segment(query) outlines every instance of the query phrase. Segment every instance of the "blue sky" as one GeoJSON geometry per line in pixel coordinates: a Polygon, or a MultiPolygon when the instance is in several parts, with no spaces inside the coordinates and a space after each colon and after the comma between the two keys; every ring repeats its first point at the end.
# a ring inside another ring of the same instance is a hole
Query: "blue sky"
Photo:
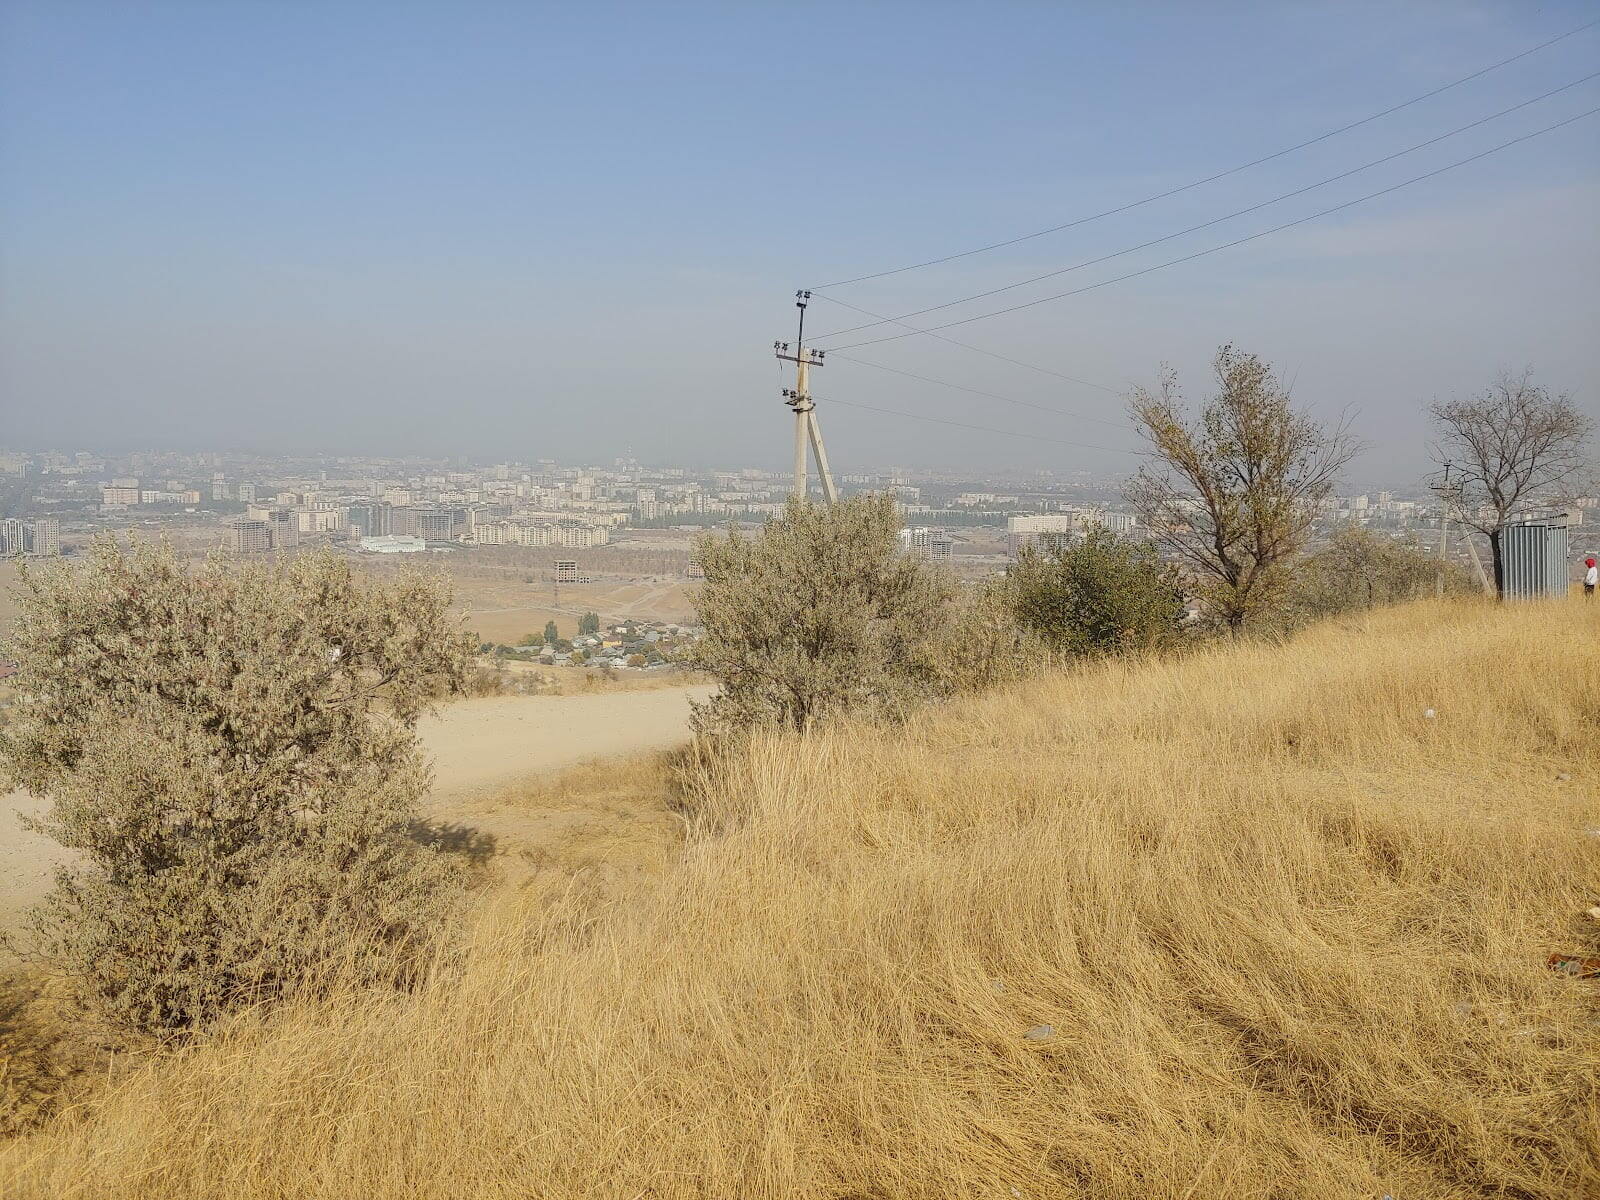
{"type": "MultiPolygon", "coordinates": [[[[1599,17],[1600,4],[1577,4],[603,4],[12,3],[0,10],[0,440],[26,445],[151,445],[596,458],[781,465],[789,436],[770,342],[792,334],[794,288],[937,256],[1095,212],[1229,167],[1385,108],[1599,17]]],[[[1204,394],[1210,352],[1229,339],[1274,361],[1319,414],[1351,411],[1370,448],[1355,477],[1401,483],[1423,469],[1423,401],[1480,387],[1497,367],[1533,364],[1544,381],[1596,405],[1600,316],[1600,117],[1593,117],[1389,196],[1194,262],[950,332],[954,337],[1109,388],[1089,388],[918,336],[859,351],[862,358],[1081,415],[1061,415],[925,385],[836,359],[813,382],[837,471],[891,464],[1117,470],[1127,457],[1071,445],[1132,446],[1115,393],[1172,362],[1192,397],[1204,394]],[[1011,437],[825,404],[829,397],[1027,434],[1011,437]]],[[[1108,253],[1323,179],[1600,70],[1600,27],[1356,131],[1160,203],[984,255],[837,290],[838,298],[883,313],[905,312],[1108,253]]],[[[1599,105],[1599,79],[1412,155],[1206,231],[1005,297],[1029,299],[1158,263],[1359,196],[1599,105]]],[[[858,321],[819,297],[810,327],[821,332],[858,321]]]]}

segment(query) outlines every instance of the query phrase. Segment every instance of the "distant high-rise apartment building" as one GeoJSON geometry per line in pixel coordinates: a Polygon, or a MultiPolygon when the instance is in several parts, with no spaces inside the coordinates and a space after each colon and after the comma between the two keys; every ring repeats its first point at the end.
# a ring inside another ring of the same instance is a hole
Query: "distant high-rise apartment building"
{"type": "Polygon", "coordinates": [[[55,517],[42,517],[34,520],[30,526],[28,552],[35,555],[56,556],[60,554],[60,519],[55,517]]]}
{"type": "Polygon", "coordinates": [[[134,506],[140,503],[141,492],[137,486],[128,487],[113,484],[102,487],[102,503],[108,506],[134,506]]]}
{"type": "Polygon", "coordinates": [[[444,509],[423,509],[415,511],[415,533],[426,540],[437,541],[447,541],[455,538],[458,513],[454,510],[444,509]]]}
{"type": "Polygon", "coordinates": [[[391,532],[389,524],[389,506],[379,503],[352,504],[347,511],[347,518],[353,537],[373,537],[386,536],[391,532]]]}
{"type": "Polygon", "coordinates": [[[299,533],[338,533],[343,531],[346,525],[346,511],[328,502],[318,502],[314,504],[300,507],[295,510],[299,533]]]}
{"type": "Polygon", "coordinates": [[[1136,518],[1131,514],[1095,509],[1081,517],[1083,524],[1098,526],[1112,533],[1123,534],[1130,532],[1136,526],[1136,518]]]}
{"type": "Polygon", "coordinates": [[[269,511],[267,519],[271,538],[271,548],[280,550],[295,547],[299,542],[299,529],[297,515],[292,509],[282,508],[274,508],[269,511]]]}
{"type": "Polygon", "coordinates": [[[235,552],[246,553],[270,550],[272,545],[271,527],[267,521],[242,517],[236,519],[231,523],[232,547],[235,552]]]}
{"type": "Polygon", "coordinates": [[[398,537],[412,537],[417,535],[416,517],[419,510],[407,505],[394,505],[389,508],[389,534],[398,537]]]}
{"type": "Polygon", "coordinates": [[[902,548],[911,553],[929,558],[948,559],[953,555],[953,541],[945,530],[921,526],[913,526],[902,529],[899,536],[902,548]]]}
{"type": "Polygon", "coordinates": [[[555,564],[555,582],[576,582],[579,576],[577,560],[558,560],[555,564]]]}
{"type": "Polygon", "coordinates": [[[26,548],[25,538],[26,534],[24,523],[19,518],[7,518],[0,521],[0,556],[22,555],[26,548]]]}
{"type": "Polygon", "coordinates": [[[1011,553],[1015,555],[1025,547],[1031,546],[1047,552],[1063,548],[1071,544],[1078,522],[1076,514],[1016,515],[1007,519],[1008,542],[1011,553]]]}
{"type": "Polygon", "coordinates": [[[240,502],[249,503],[256,501],[258,497],[257,487],[254,483],[240,482],[237,489],[237,497],[240,502]]]}

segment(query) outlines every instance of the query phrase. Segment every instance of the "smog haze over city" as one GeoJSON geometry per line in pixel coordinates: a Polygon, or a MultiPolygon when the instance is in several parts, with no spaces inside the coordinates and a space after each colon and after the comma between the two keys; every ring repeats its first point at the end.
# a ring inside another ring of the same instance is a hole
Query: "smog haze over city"
{"type": "Polygon", "coordinates": [[[788,368],[771,343],[795,338],[794,290],[812,288],[807,343],[840,350],[810,380],[836,472],[902,467],[1118,476],[1138,461],[1122,395],[1170,363],[1191,400],[1208,393],[1215,348],[1231,341],[1271,362],[1319,419],[1348,417],[1367,448],[1347,473],[1352,486],[1408,487],[1429,470],[1426,402],[1479,390],[1498,368],[1523,369],[1595,412],[1600,120],[1575,118],[1600,104],[1593,28],[1545,45],[1596,15],[1593,4],[1133,5],[451,5],[60,4],[14,1],[0,15],[0,221],[3,227],[0,393],[6,448],[124,453],[135,449],[644,464],[781,469],[789,458],[788,368]],[[962,257],[840,286],[827,285],[955,255],[962,257]],[[977,317],[934,338],[907,331],[977,317]]]}

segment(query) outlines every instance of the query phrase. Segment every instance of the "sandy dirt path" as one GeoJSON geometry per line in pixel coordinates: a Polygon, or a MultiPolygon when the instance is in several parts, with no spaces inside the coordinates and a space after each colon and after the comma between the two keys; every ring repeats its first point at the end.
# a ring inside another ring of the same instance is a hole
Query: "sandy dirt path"
{"type": "MultiPolygon", "coordinates": [[[[424,718],[418,730],[435,766],[435,784],[426,806],[429,812],[455,811],[475,797],[520,779],[552,773],[587,760],[671,747],[687,739],[690,697],[703,698],[711,690],[703,686],[560,696],[512,696],[459,700],[424,718]]],[[[21,828],[21,815],[39,815],[45,806],[26,792],[14,791],[0,799],[0,930],[10,929],[24,908],[36,901],[50,886],[53,868],[67,856],[54,841],[21,828]]]]}
{"type": "Polygon", "coordinates": [[[476,793],[490,790],[527,775],[550,773],[586,760],[671,747],[688,738],[689,698],[704,698],[712,689],[696,687],[555,696],[509,696],[459,701],[423,720],[419,732],[435,766],[435,783],[429,807],[451,806],[476,793]]]}

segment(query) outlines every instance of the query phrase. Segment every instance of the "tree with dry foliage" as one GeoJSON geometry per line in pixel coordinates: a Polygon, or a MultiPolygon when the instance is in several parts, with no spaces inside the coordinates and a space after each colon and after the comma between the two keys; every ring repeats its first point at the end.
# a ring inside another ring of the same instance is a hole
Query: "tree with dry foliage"
{"type": "Polygon", "coordinates": [[[691,654],[691,663],[720,682],[720,693],[694,711],[694,727],[701,733],[723,732],[769,722],[801,730],[851,709],[892,717],[945,688],[945,673],[938,662],[936,633],[948,619],[955,585],[939,568],[899,550],[898,517],[891,497],[870,495],[823,507],[796,499],[752,537],[735,532],[700,537],[695,555],[706,576],[695,603],[705,635],[691,654]]]}
{"type": "Polygon", "coordinates": [[[18,698],[0,738],[0,766],[12,782],[53,803],[39,828],[79,854],[81,865],[59,872],[56,888],[34,915],[35,948],[75,981],[81,1000],[116,1025],[155,1033],[193,1027],[241,1003],[270,998],[338,960],[359,979],[388,973],[437,920],[445,877],[437,860],[411,837],[411,823],[430,776],[413,729],[431,697],[461,685],[471,646],[448,616],[449,593],[434,579],[408,572],[390,585],[363,585],[328,551],[275,563],[186,562],[167,544],[121,546],[109,537],[94,544],[86,563],[25,570],[17,595],[21,611],[7,652],[16,659],[18,698]]]}
{"type": "Polygon", "coordinates": [[[1338,474],[1360,448],[1343,425],[1328,430],[1291,406],[1289,393],[1266,363],[1227,344],[1219,349],[1213,364],[1219,389],[1192,420],[1186,413],[1174,371],[1164,369],[1156,392],[1140,387],[1131,395],[1130,408],[1140,432],[1153,448],[1153,464],[1139,470],[1126,492],[1144,524],[1195,576],[1197,590],[1216,620],[1234,632],[1281,601],[1290,560],[1301,550],[1320,505],[1331,493],[1338,474]]]}
{"type": "Polygon", "coordinates": [[[1460,481],[1461,519],[1489,539],[1497,595],[1504,591],[1502,530],[1516,512],[1541,502],[1559,502],[1561,489],[1586,465],[1585,446],[1595,423],[1577,407],[1569,393],[1554,394],[1533,382],[1531,369],[1515,375],[1503,371],[1485,391],[1469,398],[1434,403],[1428,407],[1439,436],[1438,458],[1452,467],[1452,482],[1460,481]]]}

